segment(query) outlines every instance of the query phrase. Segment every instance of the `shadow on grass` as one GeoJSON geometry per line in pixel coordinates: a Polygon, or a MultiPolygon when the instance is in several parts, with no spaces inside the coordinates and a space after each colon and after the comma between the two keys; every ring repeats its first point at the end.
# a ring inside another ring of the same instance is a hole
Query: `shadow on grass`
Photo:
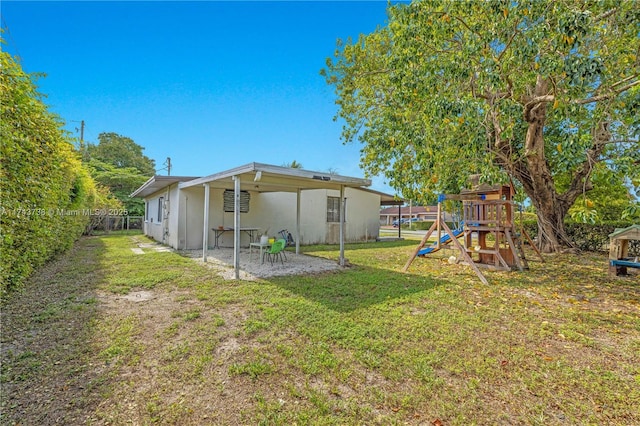
{"type": "Polygon", "coordinates": [[[421,275],[406,274],[390,270],[361,266],[355,266],[348,270],[330,273],[298,276],[294,278],[290,276],[269,278],[269,282],[285,290],[322,305],[336,312],[349,312],[382,303],[390,302],[407,298],[418,293],[430,290],[448,282],[421,275]]]}
{"type": "MultiPolygon", "coordinates": [[[[373,249],[378,250],[380,249],[413,246],[417,246],[420,241],[414,240],[400,240],[396,241],[381,241],[345,244],[345,250],[354,250],[373,249]]],[[[325,245],[319,245],[301,246],[301,252],[304,253],[323,252],[328,251],[335,252],[339,252],[339,244],[331,245],[327,244],[325,245]]]]}
{"type": "Polygon", "coordinates": [[[86,424],[100,401],[100,389],[104,381],[99,368],[88,362],[94,355],[91,343],[94,331],[93,325],[98,314],[99,306],[96,290],[104,278],[100,263],[106,249],[103,240],[95,237],[84,237],[68,251],[42,267],[28,279],[23,288],[8,295],[2,306],[2,342],[1,355],[2,367],[0,381],[2,389],[0,424],[86,424]]]}

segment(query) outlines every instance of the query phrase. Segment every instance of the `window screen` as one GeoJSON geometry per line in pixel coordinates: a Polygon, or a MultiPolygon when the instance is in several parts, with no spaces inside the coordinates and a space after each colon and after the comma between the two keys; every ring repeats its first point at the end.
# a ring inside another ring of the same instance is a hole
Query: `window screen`
{"type": "Polygon", "coordinates": [[[159,197],[158,202],[157,218],[157,222],[161,222],[162,220],[162,213],[164,197],[159,197]]]}
{"type": "Polygon", "coordinates": [[[340,222],[340,197],[327,197],[327,222],[340,222]]]}
{"type": "MultiPolygon", "coordinates": [[[[224,190],[224,212],[234,212],[234,190],[224,190]]],[[[240,213],[246,213],[249,211],[250,197],[250,193],[247,191],[240,191],[240,213]]]]}

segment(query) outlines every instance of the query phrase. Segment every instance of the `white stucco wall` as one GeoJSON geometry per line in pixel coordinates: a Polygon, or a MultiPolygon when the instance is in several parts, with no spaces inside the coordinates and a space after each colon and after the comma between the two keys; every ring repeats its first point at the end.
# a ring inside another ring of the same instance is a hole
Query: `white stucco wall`
{"type": "MultiPolygon", "coordinates": [[[[266,193],[250,192],[250,201],[249,212],[240,214],[241,228],[258,228],[257,235],[267,231],[269,236],[281,237],[277,232],[285,228],[302,244],[313,244],[326,243],[335,244],[339,242],[339,223],[327,223],[327,197],[339,197],[339,190],[307,190],[301,192],[300,212],[301,218],[300,235],[296,235],[296,193],[266,193]]],[[[204,202],[204,187],[193,187],[180,190],[177,183],[144,199],[149,205],[149,217],[145,217],[145,234],[176,249],[202,249],[204,202]],[[164,197],[164,213],[166,217],[166,231],[162,221],[157,221],[158,197],[164,197]]],[[[347,187],[345,194],[347,201],[345,231],[345,241],[352,242],[370,240],[378,237],[379,227],[379,195],[347,187]]],[[[210,194],[209,223],[208,235],[209,247],[213,247],[215,241],[213,228],[221,227],[234,227],[234,213],[223,211],[224,189],[211,189],[210,194]]],[[[225,232],[220,237],[218,242],[221,247],[233,247],[233,232],[225,232]]],[[[248,246],[250,237],[242,231],[241,236],[241,246],[248,246]]]]}
{"type": "MultiPolygon", "coordinates": [[[[203,241],[204,211],[204,202],[205,192],[204,187],[190,187],[180,191],[179,200],[180,219],[177,224],[179,237],[177,241],[177,247],[181,249],[201,249],[203,241]]],[[[227,227],[233,227],[233,213],[223,213],[223,198],[224,190],[211,188],[210,192],[208,237],[209,247],[213,247],[215,240],[213,229],[220,226],[227,227]]],[[[219,239],[220,247],[233,247],[233,233],[225,232],[219,239]]],[[[249,245],[248,236],[244,235],[240,237],[242,245],[249,245]]],[[[247,214],[242,213],[241,218],[241,227],[248,227],[245,220],[247,214]]],[[[250,208],[252,212],[253,202],[252,198],[250,208]]]]}
{"type": "MultiPolygon", "coordinates": [[[[327,197],[340,197],[340,192],[336,190],[306,190],[301,192],[300,210],[301,214],[300,227],[300,236],[296,236],[296,193],[267,193],[261,194],[261,204],[265,212],[264,221],[271,224],[269,235],[274,235],[282,229],[288,229],[293,235],[296,240],[300,238],[300,244],[313,244],[326,243],[335,244],[339,242],[339,222],[327,223],[327,197]]],[[[379,232],[379,195],[347,187],[344,194],[347,201],[345,224],[345,241],[352,242],[375,239],[379,232]]]]}
{"type": "Polygon", "coordinates": [[[145,205],[145,218],[144,233],[155,240],[177,248],[178,236],[177,232],[179,217],[178,213],[177,215],[179,191],[176,183],[144,199],[148,205],[148,209],[145,205]],[[158,202],[161,196],[163,199],[161,217],[158,221],[158,202]]]}

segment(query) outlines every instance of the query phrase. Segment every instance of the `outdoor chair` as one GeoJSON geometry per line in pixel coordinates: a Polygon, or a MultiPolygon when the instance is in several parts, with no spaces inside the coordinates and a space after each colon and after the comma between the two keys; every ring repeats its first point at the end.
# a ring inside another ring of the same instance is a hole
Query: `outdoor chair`
{"type": "Polygon", "coordinates": [[[287,260],[286,252],[285,247],[286,249],[286,244],[287,244],[285,239],[280,239],[276,241],[278,241],[282,243],[282,246],[283,248],[281,252],[282,256],[284,256],[284,260],[287,260]]]}
{"type": "Polygon", "coordinates": [[[268,256],[267,257],[273,267],[274,258],[275,259],[279,257],[283,266],[282,252],[284,248],[284,245],[281,240],[276,240],[272,245],[269,250],[265,251],[263,254],[263,263],[264,261],[264,256],[268,256]]]}

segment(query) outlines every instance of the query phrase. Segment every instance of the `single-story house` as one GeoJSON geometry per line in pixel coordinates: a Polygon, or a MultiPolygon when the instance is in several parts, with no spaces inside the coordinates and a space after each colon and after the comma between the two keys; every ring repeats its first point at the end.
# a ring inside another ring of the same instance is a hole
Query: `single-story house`
{"type": "MultiPolygon", "coordinates": [[[[130,195],[145,199],[144,234],[176,249],[202,249],[205,262],[207,248],[233,247],[239,259],[239,246],[246,246],[262,234],[280,238],[279,231],[285,229],[292,233],[298,253],[300,244],[340,244],[341,252],[340,259],[344,263],[343,242],[374,240],[378,235],[380,206],[395,199],[392,195],[370,190],[371,180],[259,163],[255,162],[204,177],[166,176],[154,176],[130,195]]],[[[238,260],[235,267],[238,274],[238,260]]]]}
{"type": "MultiPolygon", "coordinates": [[[[401,207],[388,207],[380,210],[379,215],[380,224],[388,226],[393,224],[393,222],[399,219],[408,219],[406,220],[416,219],[419,221],[429,221],[434,222],[437,218],[437,213],[438,209],[437,206],[405,206],[401,207]]],[[[451,215],[445,212],[445,220],[449,220],[451,215]]]]}

